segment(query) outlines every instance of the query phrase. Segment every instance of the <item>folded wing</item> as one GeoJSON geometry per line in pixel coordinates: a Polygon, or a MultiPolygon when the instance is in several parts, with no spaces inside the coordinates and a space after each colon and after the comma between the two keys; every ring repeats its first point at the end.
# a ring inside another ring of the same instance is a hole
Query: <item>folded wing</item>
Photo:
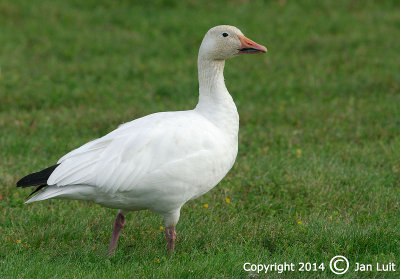
{"type": "Polygon", "coordinates": [[[69,185],[89,185],[98,187],[103,191],[112,193],[130,190],[137,186],[145,178],[148,182],[149,174],[158,169],[162,169],[165,165],[175,161],[181,161],[201,153],[212,147],[212,143],[214,138],[213,131],[219,132],[208,125],[213,125],[203,119],[199,119],[199,115],[190,111],[170,112],[153,114],[122,125],[117,129],[103,137],[90,142],[68,153],[58,161],[59,165],[48,179],[48,185],[64,186],[69,185]]]}

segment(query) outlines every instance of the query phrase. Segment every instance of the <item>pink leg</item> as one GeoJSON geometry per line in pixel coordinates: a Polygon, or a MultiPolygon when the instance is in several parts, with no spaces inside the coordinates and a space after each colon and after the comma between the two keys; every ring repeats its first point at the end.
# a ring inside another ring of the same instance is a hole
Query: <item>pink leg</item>
{"type": "Polygon", "coordinates": [[[120,213],[116,217],[112,235],[110,242],[109,247],[106,253],[108,255],[113,255],[117,246],[119,235],[122,229],[125,225],[126,224],[124,215],[120,213]]]}
{"type": "Polygon", "coordinates": [[[167,243],[168,254],[169,254],[174,251],[176,236],[175,227],[166,227],[165,230],[165,235],[167,243]]]}

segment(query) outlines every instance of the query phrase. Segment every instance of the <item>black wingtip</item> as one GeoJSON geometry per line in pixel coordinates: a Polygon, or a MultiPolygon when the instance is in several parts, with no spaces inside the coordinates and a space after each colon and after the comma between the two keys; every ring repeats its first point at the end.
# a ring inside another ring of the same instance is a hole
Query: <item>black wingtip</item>
{"type": "Polygon", "coordinates": [[[42,188],[47,185],[47,181],[50,176],[54,170],[58,167],[59,164],[57,164],[42,170],[28,175],[19,180],[16,185],[17,187],[21,187],[23,188],[33,186],[43,186],[42,188]]]}
{"type": "Polygon", "coordinates": [[[43,188],[47,186],[48,185],[41,185],[39,186],[26,197],[28,198],[39,191],[43,188]]]}

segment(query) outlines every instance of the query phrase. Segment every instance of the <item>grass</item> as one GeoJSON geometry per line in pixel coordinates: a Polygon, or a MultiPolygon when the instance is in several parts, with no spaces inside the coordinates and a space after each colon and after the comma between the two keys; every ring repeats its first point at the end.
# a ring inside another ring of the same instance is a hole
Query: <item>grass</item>
{"type": "MultiPolygon", "coordinates": [[[[400,47],[400,15],[397,1],[209,1],[184,1],[160,0],[145,4],[140,1],[5,1],[0,2],[0,253],[0,278],[249,278],[257,275],[243,270],[243,263],[323,262],[328,269],[330,257],[343,255],[350,259],[352,269],[356,261],[371,264],[393,262],[400,266],[400,182],[400,68],[398,51],[400,47]],[[196,56],[202,37],[209,28],[219,24],[236,25],[249,37],[269,48],[267,55],[239,57],[227,62],[225,73],[227,85],[237,104],[241,119],[239,153],[235,166],[218,186],[202,197],[185,205],[177,228],[178,238],[176,253],[167,257],[161,217],[149,212],[129,214],[115,258],[104,257],[116,211],[85,202],[52,200],[28,205],[23,204],[30,190],[16,189],[14,185],[22,176],[53,164],[65,153],[112,130],[121,123],[153,112],[190,109],[198,102],[196,56]]],[[[328,270],[322,272],[261,273],[258,278],[337,278],[328,270]]],[[[349,272],[339,278],[399,278],[399,272],[349,272]]]]}

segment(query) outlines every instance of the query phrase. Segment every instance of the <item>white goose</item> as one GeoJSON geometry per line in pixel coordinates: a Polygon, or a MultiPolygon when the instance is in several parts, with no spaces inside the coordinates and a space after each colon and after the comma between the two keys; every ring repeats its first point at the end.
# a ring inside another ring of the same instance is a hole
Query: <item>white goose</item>
{"type": "Polygon", "coordinates": [[[146,209],[159,214],[164,218],[168,252],[173,251],[176,237],[175,227],[178,222],[181,208],[186,202],[202,195],[218,184],[232,167],[237,154],[238,144],[239,117],[235,104],[224,83],[223,71],[225,60],[240,54],[267,52],[266,48],[245,37],[240,30],[232,26],[222,25],[210,29],[205,36],[200,47],[198,58],[199,102],[195,109],[186,111],[162,112],[149,115],[121,125],[117,129],[70,152],[64,156],[53,166],[36,173],[30,174],[18,181],[17,187],[39,186],[32,194],[43,188],[46,188],[25,202],[28,203],[53,198],[87,200],[95,202],[106,207],[119,209],[107,254],[114,254],[120,232],[125,225],[125,217],[128,212],[146,209]]]}

